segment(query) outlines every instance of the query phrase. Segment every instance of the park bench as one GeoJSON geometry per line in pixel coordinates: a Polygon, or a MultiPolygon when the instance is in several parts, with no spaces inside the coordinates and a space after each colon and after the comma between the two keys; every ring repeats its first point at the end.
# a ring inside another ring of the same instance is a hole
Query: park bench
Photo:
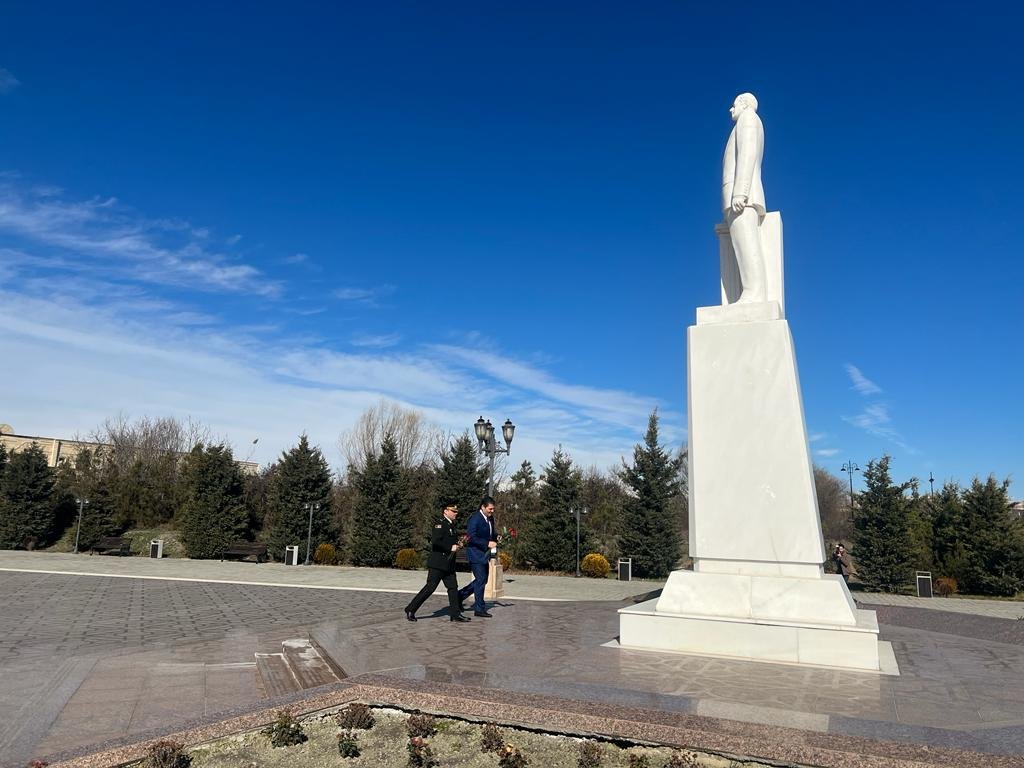
{"type": "Polygon", "coordinates": [[[122,537],[103,537],[90,547],[90,554],[112,554],[122,556],[126,556],[130,555],[130,539],[122,537]]]}
{"type": "Polygon", "coordinates": [[[264,544],[249,542],[239,542],[230,545],[224,548],[221,553],[221,560],[231,557],[231,558],[244,559],[250,557],[255,557],[255,562],[260,563],[264,562],[267,558],[267,546],[264,544]]]}

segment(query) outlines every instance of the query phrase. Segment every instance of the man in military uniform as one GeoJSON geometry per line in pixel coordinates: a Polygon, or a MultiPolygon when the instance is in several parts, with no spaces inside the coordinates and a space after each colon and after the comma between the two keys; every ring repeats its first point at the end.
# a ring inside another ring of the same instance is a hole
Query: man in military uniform
{"type": "Polygon", "coordinates": [[[458,513],[458,505],[453,502],[446,502],[443,511],[443,520],[433,526],[431,537],[431,550],[427,560],[428,570],[426,584],[405,609],[406,619],[413,622],[417,621],[415,614],[424,601],[433,594],[439,584],[443,582],[448,593],[450,622],[467,622],[471,619],[462,616],[455,569],[455,555],[459,547],[459,535],[456,531],[454,523],[458,513]]]}

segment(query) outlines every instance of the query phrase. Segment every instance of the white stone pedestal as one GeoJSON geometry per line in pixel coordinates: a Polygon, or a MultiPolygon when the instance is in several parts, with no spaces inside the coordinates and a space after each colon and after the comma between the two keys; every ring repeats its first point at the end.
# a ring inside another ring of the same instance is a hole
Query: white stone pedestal
{"type": "Polygon", "coordinates": [[[620,645],[627,647],[876,671],[881,671],[877,621],[873,612],[857,609],[842,578],[823,574],[824,550],[792,339],[778,299],[758,304],[737,304],[697,309],[697,324],[688,330],[690,548],[695,570],[672,572],[660,598],[620,610],[620,645]]]}

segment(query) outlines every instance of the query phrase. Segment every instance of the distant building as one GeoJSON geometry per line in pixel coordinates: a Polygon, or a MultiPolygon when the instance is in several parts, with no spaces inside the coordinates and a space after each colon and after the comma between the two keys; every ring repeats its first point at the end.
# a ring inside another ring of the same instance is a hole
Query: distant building
{"type": "Polygon", "coordinates": [[[1024,501],[1018,501],[1010,504],[1010,512],[1013,517],[1018,518],[1024,518],[1024,501]]]}
{"type": "MultiPolygon", "coordinates": [[[[25,449],[33,443],[37,443],[46,455],[49,467],[55,467],[68,462],[72,464],[79,453],[86,449],[95,450],[106,445],[102,443],[62,438],[16,434],[10,424],[0,424],[0,442],[10,454],[25,449]]],[[[257,474],[259,470],[259,463],[250,461],[235,461],[244,474],[257,474]]]]}

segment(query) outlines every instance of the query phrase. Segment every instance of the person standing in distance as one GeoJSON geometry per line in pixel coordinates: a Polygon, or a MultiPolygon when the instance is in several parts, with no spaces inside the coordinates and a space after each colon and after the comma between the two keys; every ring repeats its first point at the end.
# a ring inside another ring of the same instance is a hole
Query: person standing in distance
{"type": "Polygon", "coordinates": [[[489,557],[495,554],[497,545],[493,519],[493,514],[495,507],[494,498],[486,496],[480,501],[480,510],[471,517],[467,526],[468,543],[466,553],[474,578],[471,583],[459,590],[459,604],[472,592],[474,596],[474,616],[489,618],[493,615],[488,613],[484,601],[484,589],[488,579],[489,557]]]}
{"type": "Polygon", "coordinates": [[[427,562],[428,570],[426,583],[405,609],[406,620],[413,622],[417,621],[415,614],[424,601],[433,594],[441,581],[445,585],[449,600],[449,614],[451,622],[469,622],[469,618],[462,616],[455,567],[455,555],[459,547],[459,537],[454,524],[458,514],[458,506],[453,502],[445,502],[443,509],[443,520],[433,526],[431,537],[431,547],[427,562]]]}

